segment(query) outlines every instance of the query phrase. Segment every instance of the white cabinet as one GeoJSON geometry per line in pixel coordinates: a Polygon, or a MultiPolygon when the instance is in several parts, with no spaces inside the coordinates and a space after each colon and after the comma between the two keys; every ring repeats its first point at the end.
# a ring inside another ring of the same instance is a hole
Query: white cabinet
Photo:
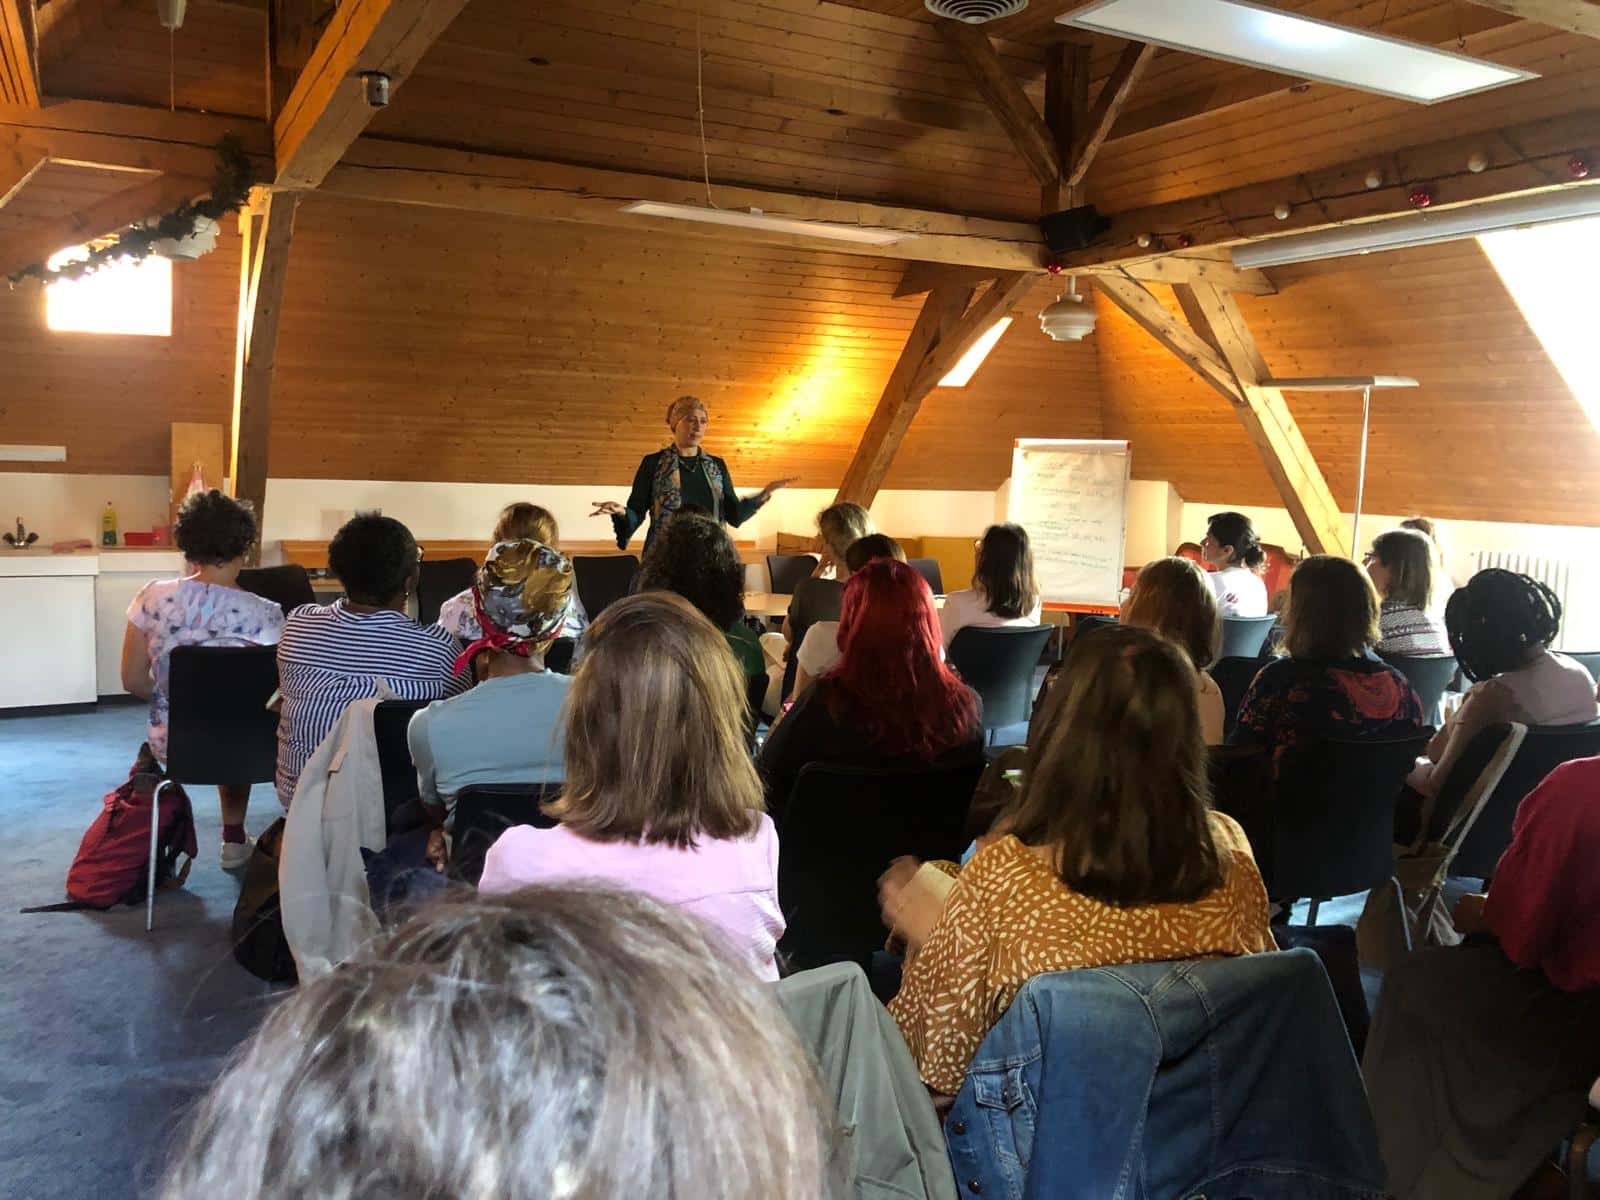
{"type": "Polygon", "coordinates": [[[0,560],[0,629],[5,630],[4,664],[0,669],[0,708],[88,703],[97,699],[95,619],[95,582],[98,560],[92,556],[17,556],[0,560]]]}

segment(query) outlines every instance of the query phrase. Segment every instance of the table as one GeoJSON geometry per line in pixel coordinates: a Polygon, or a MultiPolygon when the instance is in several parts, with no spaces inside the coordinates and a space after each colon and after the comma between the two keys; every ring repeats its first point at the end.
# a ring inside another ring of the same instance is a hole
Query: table
{"type": "MultiPolygon", "coordinates": [[[[780,619],[787,615],[789,604],[792,598],[791,594],[763,593],[746,593],[744,600],[746,614],[751,616],[780,619]]],[[[946,598],[940,594],[934,597],[935,608],[943,608],[946,598]]]]}

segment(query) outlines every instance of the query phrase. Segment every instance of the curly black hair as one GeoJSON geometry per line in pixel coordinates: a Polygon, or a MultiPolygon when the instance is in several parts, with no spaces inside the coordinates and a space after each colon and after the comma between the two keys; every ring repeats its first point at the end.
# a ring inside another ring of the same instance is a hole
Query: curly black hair
{"type": "Polygon", "coordinates": [[[729,535],[716,521],[700,515],[677,513],[654,538],[643,559],[635,590],[661,590],[673,592],[683,597],[722,630],[726,630],[743,616],[745,568],[729,535]]]}
{"type": "Polygon", "coordinates": [[[1547,585],[1524,574],[1491,567],[1475,574],[1466,586],[1453,592],[1447,605],[1445,619],[1450,644],[1464,673],[1475,683],[1523,666],[1533,651],[1551,645],[1559,634],[1563,608],[1558,597],[1547,585]]]}
{"type": "Polygon", "coordinates": [[[389,606],[403,595],[419,562],[417,543],[408,528],[397,520],[374,513],[358,513],[341,527],[329,545],[329,568],[344,586],[350,600],[362,605],[389,606]]]}
{"type": "Polygon", "coordinates": [[[239,501],[214,488],[188,497],[178,511],[174,534],[175,543],[189,562],[198,565],[220,565],[244,557],[256,542],[257,528],[252,507],[248,501],[239,501]]]}

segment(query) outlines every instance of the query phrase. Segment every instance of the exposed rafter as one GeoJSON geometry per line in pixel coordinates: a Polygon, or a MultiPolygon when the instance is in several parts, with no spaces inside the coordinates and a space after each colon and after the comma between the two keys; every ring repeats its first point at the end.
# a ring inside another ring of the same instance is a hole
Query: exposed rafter
{"type": "MultiPolygon", "coordinates": [[[[1091,48],[1082,40],[1071,40],[1052,47],[1046,52],[1044,120],[1055,141],[1060,161],[1066,168],[1076,160],[1078,143],[1088,120],[1089,104],[1088,95],[1091,48]]],[[[1081,200],[1081,189],[1068,185],[1065,168],[1062,174],[1041,184],[1040,213],[1048,214],[1076,206],[1081,200]]]]}
{"type": "Polygon", "coordinates": [[[1052,184],[1064,175],[1068,160],[1060,153],[1054,136],[1015,77],[1007,69],[985,34],[973,26],[954,21],[940,21],[936,27],[963,64],[992,112],[1041,185],[1052,184]]]}
{"type": "Polygon", "coordinates": [[[1067,176],[1067,187],[1079,187],[1125,106],[1134,88],[1155,54],[1155,46],[1131,42],[1123,51],[1111,75],[1102,86],[1082,130],[1078,132],[1071,166],[1067,176]]]}
{"type": "Polygon", "coordinates": [[[180,176],[159,176],[103,198],[83,209],[47,222],[26,226],[0,239],[0,277],[46,259],[60,249],[93,240],[174,208],[205,193],[209,187],[206,179],[180,176]]]}
{"type": "Polygon", "coordinates": [[[1586,36],[1600,38],[1600,6],[1588,0],[1470,0],[1474,4],[1513,16],[1537,22],[1586,36]]]}
{"type": "Polygon", "coordinates": [[[24,145],[16,145],[0,154],[0,210],[4,208],[27,183],[48,161],[47,157],[35,148],[24,145]]]}
{"type": "Polygon", "coordinates": [[[1193,283],[1209,283],[1233,292],[1254,295],[1273,295],[1278,290],[1264,271],[1235,268],[1226,253],[1196,254],[1180,252],[1156,258],[1105,268],[1091,268],[1080,273],[1091,275],[1114,274],[1132,278],[1147,283],[1154,282],[1168,284],[1193,283]]]}

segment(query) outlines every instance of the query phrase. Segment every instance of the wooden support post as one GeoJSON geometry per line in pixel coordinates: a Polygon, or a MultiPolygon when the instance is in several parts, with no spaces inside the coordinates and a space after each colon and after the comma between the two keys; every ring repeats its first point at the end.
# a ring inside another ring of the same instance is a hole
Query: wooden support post
{"type": "Polygon", "coordinates": [[[263,531],[271,420],[271,390],[277,339],[287,275],[288,256],[299,194],[291,192],[276,192],[267,197],[260,217],[242,216],[241,231],[244,235],[240,283],[240,303],[236,341],[236,369],[230,445],[230,476],[234,496],[253,504],[259,529],[263,531]],[[259,223],[259,233],[249,231],[250,223],[259,223]]]}
{"type": "Polygon", "coordinates": [[[1040,207],[1044,215],[1074,207],[1082,201],[1081,188],[1068,185],[1067,168],[1076,160],[1077,144],[1087,122],[1090,49],[1086,43],[1066,42],[1051,48],[1047,55],[1044,121],[1054,140],[1059,162],[1063,164],[1063,172],[1053,179],[1042,181],[1040,207]]]}
{"type": "Polygon", "coordinates": [[[1015,77],[1008,71],[985,34],[972,25],[942,20],[937,26],[944,39],[967,69],[984,100],[1042,186],[1062,178],[1067,160],[1059,152],[1058,143],[1015,77]]]}
{"type": "Polygon", "coordinates": [[[1076,142],[1066,183],[1069,189],[1079,187],[1098,153],[1124,109],[1133,90],[1155,53],[1155,46],[1131,42],[1123,51],[1111,75],[1102,86],[1094,105],[1081,128],[1074,131],[1076,142]]]}
{"type": "Polygon", "coordinates": [[[931,289],[836,495],[835,502],[850,501],[870,506],[924,399],[962,356],[1037,280],[1031,273],[1010,272],[1001,274],[977,300],[967,307],[975,288],[960,282],[942,284],[931,289]]]}
{"type": "Polygon", "coordinates": [[[1512,16],[1523,18],[1589,37],[1600,37],[1600,6],[1590,0],[1471,0],[1471,2],[1512,16]]]}

